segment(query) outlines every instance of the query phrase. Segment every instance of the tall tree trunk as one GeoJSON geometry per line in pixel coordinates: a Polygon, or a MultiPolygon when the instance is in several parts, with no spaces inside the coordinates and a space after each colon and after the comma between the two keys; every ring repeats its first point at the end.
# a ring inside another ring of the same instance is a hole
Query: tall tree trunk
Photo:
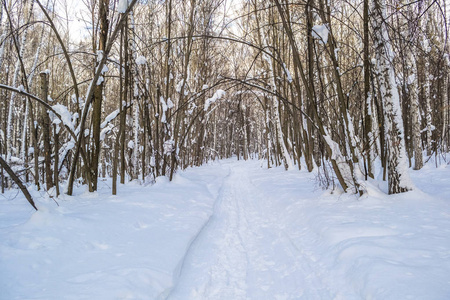
{"type": "Polygon", "coordinates": [[[38,108],[36,107],[33,111],[33,107],[30,107],[30,118],[32,126],[32,140],[34,151],[33,150],[34,166],[34,181],[38,191],[39,189],[40,191],[39,170],[39,155],[40,151],[38,143],[38,125],[36,121],[35,123],[35,112],[37,115],[38,108]]]}
{"type": "Polygon", "coordinates": [[[59,125],[55,124],[54,125],[54,151],[55,155],[54,164],[54,184],[56,188],[56,197],[58,197],[60,193],[59,184],[59,168],[58,170],[59,162],[59,133],[60,129],[59,125]]]}
{"type": "MultiPolygon", "coordinates": [[[[4,41],[7,35],[7,31],[3,28],[2,29],[3,21],[3,3],[0,3],[0,33],[1,33],[0,37],[0,41],[4,41]]],[[[1,69],[3,64],[4,54],[4,49],[6,44],[7,44],[6,42],[2,42],[1,44],[0,42],[0,71],[1,69]]]]}
{"type": "Polygon", "coordinates": [[[120,176],[121,178],[120,183],[125,184],[126,168],[125,152],[126,146],[126,134],[125,136],[126,128],[126,116],[128,104],[129,79],[130,75],[129,60],[128,33],[128,22],[126,22],[124,33],[124,39],[123,43],[124,47],[123,51],[124,57],[123,65],[124,73],[124,80],[122,102],[120,105],[121,110],[120,113],[120,128],[121,132],[120,137],[120,163],[121,161],[120,176]]]}
{"type": "MultiPolygon", "coordinates": [[[[411,112],[412,136],[412,140],[414,152],[414,170],[420,170],[423,166],[423,154],[421,136],[421,129],[419,116],[420,112],[419,107],[419,101],[417,87],[417,78],[414,78],[411,82],[409,86],[411,107],[410,108],[411,112]]],[[[410,59],[411,69],[414,73],[416,70],[416,66],[415,59],[411,54],[410,59]]]]}
{"type": "MultiPolygon", "coordinates": [[[[0,165],[0,181],[1,189],[1,193],[4,194],[5,190],[5,183],[4,178],[5,180],[4,174],[4,170],[3,165],[0,165]]],[[[2,151],[2,143],[0,138],[0,157],[1,159],[2,151]]],[[[0,20],[1,22],[1,18],[0,20]]]]}
{"type": "Polygon", "coordinates": [[[134,144],[133,153],[133,167],[132,178],[134,179],[138,179],[139,171],[139,163],[138,159],[139,147],[139,132],[140,128],[139,123],[139,103],[138,99],[139,99],[138,95],[134,95],[135,97],[133,101],[133,133],[134,139],[133,146],[134,144]]]}
{"type": "Polygon", "coordinates": [[[117,183],[118,167],[118,163],[121,140],[122,129],[122,124],[123,90],[123,61],[124,29],[124,25],[120,30],[120,34],[119,57],[119,66],[120,64],[119,73],[119,120],[120,120],[118,132],[115,139],[114,148],[113,160],[112,175],[112,195],[117,195],[117,183]]]}
{"type": "Polygon", "coordinates": [[[130,31],[131,37],[129,41],[130,45],[130,60],[129,64],[134,66],[131,73],[134,75],[130,79],[132,82],[129,87],[133,86],[132,103],[133,125],[133,138],[132,161],[132,167],[130,171],[131,179],[138,179],[139,175],[139,163],[138,159],[139,155],[139,138],[140,124],[139,120],[140,112],[140,98],[141,93],[139,89],[138,78],[139,74],[139,70],[138,65],[136,62],[137,56],[136,39],[135,30],[135,22],[133,13],[131,11],[130,16],[130,31]]]}
{"type": "Polygon", "coordinates": [[[364,121],[364,149],[366,158],[367,166],[367,172],[366,176],[374,178],[373,164],[374,156],[373,151],[374,147],[374,143],[372,129],[372,97],[370,94],[370,78],[369,35],[369,0],[364,0],[363,24],[364,30],[363,62],[364,66],[364,110],[365,114],[364,121]]]}
{"type": "MultiPolygon", "coordinates": [[[[308,78],[309,88],[312,94],[312,99],[308,99],[306,106],[306,110],[308,115],[314,115],[314,110],[318,110],[317,101],[317,97],[315,85],[314,58],[314,39],[312,34],[313,22],[313,7],[315,7],[314,0],[307,0],[305,7],[306,28],[307,50],[307,74],[308,78]]],[[[317,135],[316,130],[311,122],[307,122],[307,130],[309,139],[308,144],[308,152],[313,154],[312,155],[317,166],[321,165],[320,164],[320,154],[318,150],[318,139],[313,137],[317,135]]],[[[286,5],[287,8],[289,5],[286,5]]]]}
{"type": "MultiPolygon", "coordinates": [[[[93,139],[91,147],[91,159],[90,168],[88,177],[90,178],[89,183],[89,191],[92,192],[97,190],[98,178],[98,170],[100,151],[101,146],[100,143],[100,133],[101,129],[100,127],[101,121],[102,107],[104,83],[104,78],[102,77],[95,83],[94,92],[92,119],[93,129],[93,139]]],[[[109,22],[108,20],[109,0],[99,0],[99,19],[100,27],[99,40],[97,52],[97,58],[99,64],[102,57],[105,53],[107,40],[109,22]]]]}
{"type": "Polygon", "coordinates": [[[403,131],[403,123],[401,113],[398,89],[395,82],[395,76],[393,67],[390,62],[393,61],[394,55],[388,36],[386,20],[386,7],[385,0],[373,0],[371,15],[371,22],[374,29],[374,41],[376,52],[377,65],[379,77],[378,78],[380,91],[384,108],[385,134],[387,138],[388,162],[388,178],[389,194],[401,193],[412,189],[412,185],[409,177],[408,170],[403,131]]]}
{"type": "Polygon", "coordinates": [[[445,60],[446,67],[443,75],[442,94],[442,102],[444,109],[443,107],[442,116],[442,134],[441,141],[442,145],[441,146],[444,153],[448,153],[448,123],[449,125],[448,114],[449,109],[448,106],[448,62],[449,61],[445,60]]]}
{"type": "MultiPolygon", "coordinates": [[[[53,186],[53,179],[51,163],[51,154],[52,154],[50,141],[51,137],[51,128],[50,119],[47,110],[44,106],[41,106],[41,120],[42,134],[44,146],[44,159],[45,173],[46,187],[48,192],[53,186]]],[[[45,72],[40,73],[41,81],[41,99],[47,102],[48,95],[49,81],[49,75],[45,72]]]]}

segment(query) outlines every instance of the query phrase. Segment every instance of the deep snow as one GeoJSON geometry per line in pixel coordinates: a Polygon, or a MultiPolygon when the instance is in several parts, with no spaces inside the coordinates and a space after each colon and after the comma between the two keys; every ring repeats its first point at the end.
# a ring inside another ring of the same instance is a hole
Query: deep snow
{"type": "Polygon", "coordinates": [[[35,212],[22,196],[13,190],[0,197],[0,299],[311,299],[450,299],[450,168],[425,166],[423,170],[409,172],[417,188],[411,192],[390,196],[385,195],[386,185],[373,180],[367,184],[368,194],[361,197],[322,190],[317,187],[314,174],[303,171],[285,171],[281,168],[262,169],[260,162],[227,160],[177,173],[172,183],[160,177],[155,185],[145,187],[132,182],[118,188],[119,196],[111,196],[108,181],[102,181],[100,190],[93,194],[84,192],[84,187],[79,187],[75,196],[62,195],[58,200],[59,207],[45,194],[32,190],[39,211],[35,212]]]}

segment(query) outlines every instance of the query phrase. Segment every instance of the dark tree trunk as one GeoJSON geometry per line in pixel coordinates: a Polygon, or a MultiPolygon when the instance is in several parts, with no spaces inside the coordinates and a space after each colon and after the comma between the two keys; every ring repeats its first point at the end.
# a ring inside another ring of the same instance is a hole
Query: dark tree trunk
{"type": "MultiPolygon", "coordinates": [[[[43,105],[41,108],[41,122],[43,136],[44,148],[44,163],[45,173],[46,187],[48,192],[53,186],[53,178],[51,164],[51,145],[50,140],[51,136],[50,131],[51,127],[50,120],[47,110],[43,105]]],[[[49,77],[47,73],[43,72],[44,73],[40,73],[41,79],[41,99],[47,102],[48,94],[49,77]]]]}
{"type": "MultiPolygon", "coordinates": [[[[91,167],[89,176],[90,178],[89,187],[89,191],[92,192],[97,190],[98,176],[98,170],[100,151],[100,135],[101,127],[100,129],[102,108],[104,81],[102,80],[101,82],[97,82],[94,89],[93,111],[92,115],[93,129],[92,154],[90,167],[91,167]]],[[[109,0],[99,0],[99,20],[100,24],[99,45],[97,51],[98,55],[103,55],[106,48],[108,29],[109,24],[108,20],[109,0]]]]}
{"type": "Polygon", "coordinates": [[[374,178],[372,162],[373,141],[372,136],[372,114],[368,113],[371,111],[371,104],[372,100],[369,94],[370,92],[370,83],[369,42],[369,0],[364,0],[364,11],[363,15],[364,37],[363,59],[364,69],[364,110],[365,116],[364,121],[364,149],[366,156],[367,168],[366,177],[374,178]]]}
{"type": "Polygon", "coordinates": [[[54,162],[54,182],[56,189],[56,197],[58,197],[60,193],[59,186],[59,131],[59,127],[58,129],[56,123],[54,126],[54,151],[55,155],[54,162]]]}

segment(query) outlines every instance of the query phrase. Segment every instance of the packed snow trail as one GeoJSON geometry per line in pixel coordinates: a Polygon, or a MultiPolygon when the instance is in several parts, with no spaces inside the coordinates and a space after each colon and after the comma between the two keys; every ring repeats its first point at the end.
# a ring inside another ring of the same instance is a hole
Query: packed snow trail
{"type": "Polygon", "coordinates": [[[111,197],[110,180],[100,180],[97,193],[88,193],[85,186],[76,187],[74,196],[60,195],[58,205],[42,191],[29,188],[40,211],[34,211],[23,196],[13,189],[0,196],[0,300],[26,299],[47,300],[71,299],[202,300],[278,300],[388,300],[409,299],[449,300],[450,291],[450,164],[436,168],[431,164],[410,173],[418,189],[407,193],[387,195],[387,183],[382,181],[382,169],[375,177],[379,179],[365,182],[368,193],[361,197],[336,190],[321,190],[317,185],[318,173],[303,171],[285,171],[283,167],[266,169],[257,161],[237,161],[229,159],[177,172],[172,182],[165,177],[159,177],[154,185],[143,186],[133,182],[120,186],[118,195],[111,197]]]}
{"type": "Polygon", "coordinates": [[[220,191],[211,219],[193,242],[182,264],[180,278],[167,299],[299,299],[332,299],[311,265],[312,259],[305,254],[306,252],[296,246],[285,229],[288,228],[277,215],[270,202],[253,184],[250,177],[249,164],[227,164],[230,173],[220,191]]]}

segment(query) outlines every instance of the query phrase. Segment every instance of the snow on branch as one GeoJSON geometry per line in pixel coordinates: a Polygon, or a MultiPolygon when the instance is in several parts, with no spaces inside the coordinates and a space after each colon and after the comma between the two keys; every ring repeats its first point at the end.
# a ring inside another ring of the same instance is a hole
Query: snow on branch
{"type": "Polygon", "coordinates": [[[312,29],[312,36],[320,41],[324,44],[327,44],[328,38],[329,33],[328,24],[324,24],[320,25],[314,25],[312,29]]]}
{"type": "Polygon", "coordinates": [[[118,108],[117,110],[116,110],[111,113],[105,118],[104,122],[101,123],[100,128],[105,128],[108,124],[110,122],[114,119],[116,118],[120,111],[119,110],[118,108]]]}
{"type": "Polygon", "coordinates": [[[204,111],[206,111],[209,109],[210,105],[214,103],[218,100],[226,95],[226,93],[224,90],[220,89],[216,91],[212,97],[205,100],[204,111]]]}
{"type": "Polygon", "coordinates": [[[23,88],[15,88],[11,86],[0,84],[0,89],[3,89],[15,92],[19,94],[21,94],[30,98],[36,101],[42,105],[48,110],[54,114],[57,118],[61,120],[68,130],[71,135],[74,136],[74,133],[70,124],[73,124],[71,120],[70,123],[67,118],[66,120],[67,115],[62,116],[61,113],[65,113],[64,109],[57,105],[56,109],[53,107],[49,105],[44,101],[38,97],[23,90],[23,88]]]}
{"type": "Polygon", "coordinates": [[[72,115],[68,110],[66,106],[59,104],[52,106],[52,108],[60,115],[60,119],[66,127],[71,128],[69,129],[73,131],[75,130],[74,126],[75,127],[72,121],[72,115]]]}

